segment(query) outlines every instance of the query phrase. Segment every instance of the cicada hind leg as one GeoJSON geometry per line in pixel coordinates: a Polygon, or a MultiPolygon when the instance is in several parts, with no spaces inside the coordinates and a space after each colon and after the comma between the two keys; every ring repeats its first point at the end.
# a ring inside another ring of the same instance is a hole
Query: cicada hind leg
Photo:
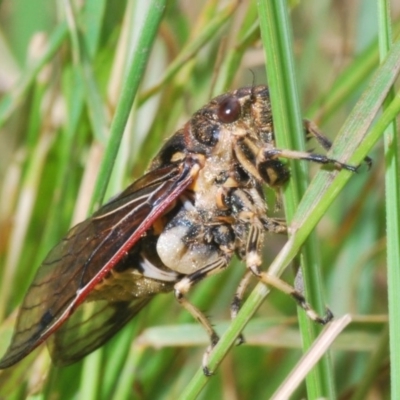
{"type": "Polygon", "coordinates": [[[320,324],[325,325],[333,319],[333,313],[327,308],[324,316],[320,316],[305,299],[304,295],[286,282],[279,278],[264,271],[260,270],[261,261],[262,262],[259,249],[264,235],[263,229],[257,224],[252,224],[249,228],[248,240],[246,247],[246,266],[259,280],[269,286],[274,287],[283,292],[291,296],[297,303],[307,314],[310,319],[320,324]]]}

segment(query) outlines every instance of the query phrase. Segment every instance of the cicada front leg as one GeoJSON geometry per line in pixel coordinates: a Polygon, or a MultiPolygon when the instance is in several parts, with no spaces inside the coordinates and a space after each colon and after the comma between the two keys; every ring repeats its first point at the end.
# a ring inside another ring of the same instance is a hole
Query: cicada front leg
{"type": "Polygon", "coordinates": [[[332,146],[332,142],[322,133],[314,122],[309,120],[303,120],[304,131],[305,135],[307,141],[313,139],[313,138],[327,151],[329,151],[332,146]]]}
{"type": "MultiPolygon", "coordinates": [[[[307,120],[303,120],[303,124],[306,137],[307,140],[314,138],[324,149],[328,151],[332,146],[332,142],[321,132],[316,124],[312,121],[307,120]]],[[[369,156],[364,158],[364,162],[367,166],[369,170],[370,169],[372,165],[372,160],[369,156]]],[[[355,168],[358,169],[358,167],[355,168]]]]}
{"type": "MultiPolygon", "coordinates": [[[[280,158],[299,160],[304,160],[330,166],[338,170],[344,169],[353,172],[357,172],[359,166],[355,166],[341,162],[326,155],[312,152],[286,149],[280,149],[270,145],[260,149],[254,150],[254,144],[251,144],[249,140],[244,139],[237,148],[236,152],[240,154],[245,148],[257,155],[255,162],[258,172],[262,178],[268,185],[276,187],[285,183],[289,177],[286,169],[279,161],[280,158]],[[271,177],[269,171],[274,172],[271,177]]],[[[324,136],[317,128],[315,124],[309,121],[304,121],[304,126],[306,138],[315,138],[320,145],[326,150],[330,149],[332,144],[329,139],[324,136]]],[[[369,166],[371,161],[368,157],[365,160],[369,166]]]]}
{"type": "Polygon", "coordinates": [[[343,163],[335,159],[327,157],[328,156],[321,154],[302,151],[282,149],[272,148],[270,149],[266,149],[261,153],[260,162],[264,162],[281,158],[291,159],[304,160],[326,165],[330,165],[339,170],[344,169],[353,172],[357,172],[359,166],[348,165],[350,164],[343,163]]]}

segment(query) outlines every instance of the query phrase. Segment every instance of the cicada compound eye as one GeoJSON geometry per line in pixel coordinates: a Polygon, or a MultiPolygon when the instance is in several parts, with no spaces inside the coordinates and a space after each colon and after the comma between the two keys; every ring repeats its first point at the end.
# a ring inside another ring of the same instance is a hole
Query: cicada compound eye
{"type": "Polygon", "coordinates": [[[219,108],[217,112],[218,117],[221,122],[226,123],[230,123],[234,122],[240,118],[241,114],[241,106],[239,100],[234,96],[229,96],[219,104],[219,108]]]}

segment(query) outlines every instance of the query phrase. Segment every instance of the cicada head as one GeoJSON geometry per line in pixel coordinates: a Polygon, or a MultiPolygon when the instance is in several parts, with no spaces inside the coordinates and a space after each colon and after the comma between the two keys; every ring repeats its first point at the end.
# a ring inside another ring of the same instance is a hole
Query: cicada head
{"type": "MultiPolygon", "coordinates": [[[[263,85],[258,86],[246,87],[216,97],[212,101],[193,115],[189,126],[185,128],[190,130],[191,136],[198,142],[206,146],[209,152],[220,142],[235,141],[243,137],[251,137],[255,140],[261,140],[267,143],[272,140],[272,116],[268,88],[263,85]],[[230,137],[224,138],[220,136],[225,133],[230,137]]],[[[223,150],[227,150],[226,145],[223,150]]]]}
{"type": "Polygon", "coordinates": [[[218,154],[222,157],[229,157],[236,142],[246,137],[256,142],[260,148],[273,141],[272,126],[272,116],[268,88],[263,85],[246,87],[216,97],[195,113],[189,121],[174,135],[166,142],[158,155],[151,165],[150,170],[158,167],[167,162],[178,162],[189,153],[202,154],[208,157],[218,154]]]}
{"type": "MultiPolygon", "coordinates": [[[[174,135],[165,143],[159,154],[150,166],[150,170],[157,168],[166,163],[179,162],[192,154],[203,155],[206,159],[213,160],[210,164],[215,165],[215,171],[209,171],[210,179],[221,173],[221,169],[230,170],[229,174],[234,181],[233,186],[242,180],[253,179],[260,183],[264,182],[273,187],[279,187],[288,179],[289,175],[287,168],[280,160],[273,158],[263,159],[264,150],[275,149],[271,108],[268,88],[263,85],[242,88],[216,97],[195,113],[189,121],[174,135]],[[232,164],[240,167],[231,169],[232,164]],[[243,179],[237,176],[244,173],[243,179]],[[220,168],[223,164],[227,168],[220,168]]],[[[221,179],[225,181],[228,177],[227,174],[222,173],[221,179]]]]}

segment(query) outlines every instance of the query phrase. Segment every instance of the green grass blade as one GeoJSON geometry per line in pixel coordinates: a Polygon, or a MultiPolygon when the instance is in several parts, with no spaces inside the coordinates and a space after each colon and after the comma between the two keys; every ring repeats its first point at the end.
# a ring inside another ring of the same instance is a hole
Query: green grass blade
{"type": "MultiPolygon", "coordinates": [[[[292,38],[287,5],[283,2],[263,2],[259,2],[261,32],[266,53],[268,80],[270,88],[277,147],[291,149],[304,150],[304,131],[298,98],[296,82],[296,72],[293,59],[292,38]]],[[[303,248],[301,257],[302,273],[306,298],[320,313],[324,313],[323,285],[319,265],[317,238],[313,234],[303,248]]],[[[308,398],[313,399],[324,397],[335,398],[333,379],[333,371],[329,361],[326,356],[306,377],[308,398]]],[[[299,163],[291,162],[291,179],[284,189],[284,202],[286,218],[289,224],[307,185],[306,166],[299,163]]],[[[317,335],[317,326],[299,309],[300,328],[302,335],[304,350],[308,349],[314,341],[317,335]]]]}
{"type": "Polygon", "coordinates": [[[134,55],[127,71],[121,94],[110,129],[110,136],[98,176],[92,200],[91,209],[92,211],[102,203],[111,174],[114,161],[117,155],[122,136],[140,83],[140,80],[145,69],[152,45],[162,17],[165,6],[165,0],[152,0],[148,7],[148,13],[145,18],[143,23],[144,28],[141,32],[134,55]]]}
{"type": "MultiPolygon", "coordinates": [[[[389,323],[390,360],[391,376],[391,397],[395,399],[400,397],[400,383],[397,377],[400,376],[400,343],[398,339],[400,336],[400,299],[399,295],[400,279],[400,210],[399,206],[400,202],[399,149],[398,142],[398,126],[395,118],[388,126],[384,135],[386,168],[385,179],[386,217],[387,249],[387,268],[389,323]]],[[[392,42],[391,22],[390,13],[390,5],[388,1],[384,0],[378,1],[379,33],[379,44],[381,61],[383,61],[389,52],[392,42]]],[[[390,91],[383,107],[387,112],[391,102],[395,99],[394,86],[390,91]]]]}

